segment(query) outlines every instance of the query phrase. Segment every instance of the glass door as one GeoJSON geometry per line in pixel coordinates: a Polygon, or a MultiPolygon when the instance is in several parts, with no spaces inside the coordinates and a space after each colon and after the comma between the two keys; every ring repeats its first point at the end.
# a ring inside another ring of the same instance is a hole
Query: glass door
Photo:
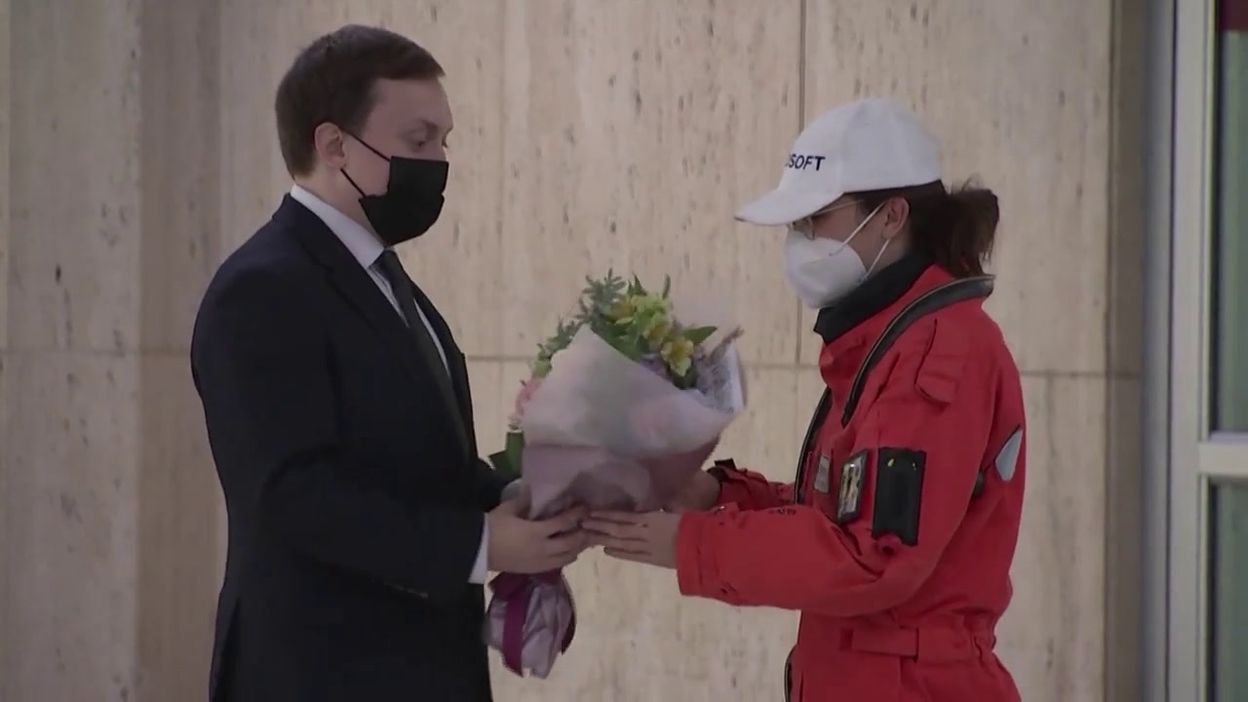
{"type": "Polygon", "coordinates": [[[1248,303],[1248,0],[1221,0],[1214,40],[1214,106],[1212,236],[1213,271],[1212,316],[1211,436],[1204,448],[1201,469],[1209,478],[1209,627],[1208,692],[1214,702],[1248,701],[1248,440],[1248,303]]]}
{"type": "Polygon", "coordinates": [[[1169,589],[1169,700],[1248,701],[1248,0],[1177,0],[1175,19],[1174,152],[1171,256],[1174,268],[1172,310],[1169,589]]]}

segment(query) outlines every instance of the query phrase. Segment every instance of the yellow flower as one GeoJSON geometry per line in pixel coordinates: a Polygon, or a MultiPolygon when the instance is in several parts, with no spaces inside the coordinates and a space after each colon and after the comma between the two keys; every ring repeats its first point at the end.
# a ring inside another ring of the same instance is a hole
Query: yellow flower
{"type": "Polygon", "coordinates": [[[661,357],[677,377],[684,377],[691,367],[694,344],[686,338],[679,338],[664,343],[660,352],[661,357]]]}
{"type": "Polygon", "coordinates": [[[621,325],[630,323],[636,311],[633,301],[626,299],[615,304],[608,310],[607,315],[610,320],[621,325]]]}
{"type": "Polygon", "coordinates": [[[658,295],[652,293],[648,293],[643,295],[635,295],[628,299],[628,303],[633,307],[635,315],[658,314],[666,316],[670,313],[670,301],[665,299],[658,295]]]}
{"type": "Polygon", "coordinates": [[[654,317],[648,323],[642,334],[647,341],[653,346],[658,344],[668,337],[673,328],[672,322],[663,317],[654,317]]]}

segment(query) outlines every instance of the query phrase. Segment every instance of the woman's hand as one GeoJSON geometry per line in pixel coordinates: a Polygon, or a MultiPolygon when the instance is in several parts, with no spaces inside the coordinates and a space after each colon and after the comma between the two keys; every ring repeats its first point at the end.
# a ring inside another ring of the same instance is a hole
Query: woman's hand
{"type": "Polygon", "coordinates": [[[670,511],[676,512],[695,511],[705,511],[714,507],[719,498],[721,486],[719,480],[706,471],[698,471],[672,500],[665,507],[670,511]]]}
{"type": "Polygon", "coordinates": [[[603,546],[608,556],[674,569],[676,565],[676,544],[681,515],[668,512],[655,512],[639,514],[619,512],[595,512],[582,524],[582,528],[589,533],[591,543],[603,546]]]}

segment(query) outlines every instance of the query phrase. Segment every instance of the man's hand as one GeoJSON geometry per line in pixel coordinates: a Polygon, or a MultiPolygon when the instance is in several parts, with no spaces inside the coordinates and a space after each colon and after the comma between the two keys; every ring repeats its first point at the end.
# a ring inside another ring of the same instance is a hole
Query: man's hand
{"type": "Polygon", "coordinates": [[[587,514],[585,508],[574,508],[546,520],[528,521],[520,516],[527,503],[525,497],[504,502],[487,514],[489,529],[489,541],[487,549],[488,568],[493,571],[523,574],[535,574],[559,569],[575,561],[577,557],[588,545],[588,536],[580,527],[587,514]]]}
{"type": "Polygon", "coordinates": [[[604,546],[607,554],[614,557],[674,569],[676,565],[676,542],[681,515],[665,512],[654,512],[642,514],[615,512],[595,512],[584,524],[584,528],[592,534],[592,542],[604,546]]]}
{"type": "Polygon", "coordinates": [[[667,506],[669,510],[677,512],[692,511],[705,511],[714,507],[719,498],[721,487],[719,480],[709,473],[704,471],[697,471],[667,506]]]}

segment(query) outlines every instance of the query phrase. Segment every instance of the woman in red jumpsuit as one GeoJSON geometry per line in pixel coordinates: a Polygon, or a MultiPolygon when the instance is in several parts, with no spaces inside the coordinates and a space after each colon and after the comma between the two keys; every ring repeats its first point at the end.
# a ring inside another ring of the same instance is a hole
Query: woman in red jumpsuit
{"type": "Polygon", "coordinates": [[[770,606],[801,611],[800,627],[786,672],[786,698],[806,702],[853,700],[990,702],[1019,700],[1019,692],[994,652],[995,628],[1011,597],[1009,573],[1019,530],[1025,474],[1025,427],[1019,372],[998,328],[981,307],[992,286],[983,270],[999,217],[993,193],[969,187],[950,192],[942,185],[938,144],[907,110],[888,100],[868,99],[833,110],[812,123],[796,141],[778,189],[742,209],[738,218],[763,225],[789,225],[784,264],[789,281],[803,302],[820,310],[815,331],[823,338],[819,369],[826,390],[809,428],[794,482],[780,484],[726,461],[697,476],[669,513],[596,513],[586,525],[613,556],[675,568],[681,593],[743,606],[770,606]]]}

